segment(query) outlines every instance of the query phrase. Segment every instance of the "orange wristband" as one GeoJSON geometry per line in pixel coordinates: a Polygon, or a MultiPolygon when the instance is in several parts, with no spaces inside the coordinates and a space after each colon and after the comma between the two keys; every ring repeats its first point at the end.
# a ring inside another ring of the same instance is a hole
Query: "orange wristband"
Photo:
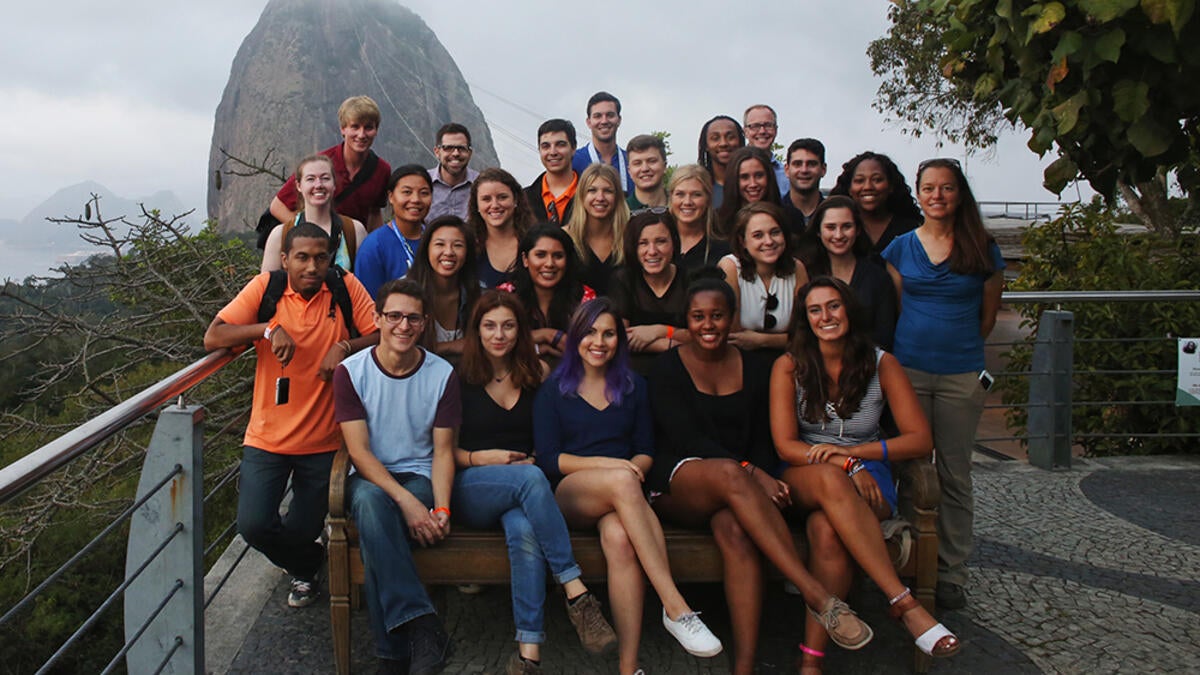
{"type": "Polygon", "coordinates": [[[673,338],[673,336],[675,331],[675,327],[671,325],[668,325],[666,331],[666,336],[670,342],[673,338]]]}
{"type": "Polygon", "coordinates": [[[431,514],[437,515],[437,513],[444,512],[447,516],[449,518],[451,514],[449,507],[441,506],[443,507],[438,507],[431,510],[431,514]]]}

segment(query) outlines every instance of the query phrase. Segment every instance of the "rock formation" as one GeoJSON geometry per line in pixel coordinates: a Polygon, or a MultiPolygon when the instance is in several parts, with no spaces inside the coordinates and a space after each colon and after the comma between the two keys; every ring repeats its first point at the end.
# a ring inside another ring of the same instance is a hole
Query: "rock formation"
{"type": "Polygon", "coordinates": [[[432,167],[436,161],[431,152],[437,128],[449,120],[465,124],[472,132],[474,152],[472,168],[498,165],[489,129],[457,65],[429,27],[414,13],[391,0],[271,0],[237,52],[224,93],[216,113],[209,165],[208,212],[226,232],[252,228],[280,184],[276,179],[263,175],[247,177],[223,175],[219,191],[213,174],[226,160],[221,148],[242,159],[260,160],[270,152],[270,168],[287,176],[301,157],[341,142],[336,112],[342,100],[362,93],[373,98],[381,107],[382,123],[373,150],[393,166],[413,162],[432,167]]]}

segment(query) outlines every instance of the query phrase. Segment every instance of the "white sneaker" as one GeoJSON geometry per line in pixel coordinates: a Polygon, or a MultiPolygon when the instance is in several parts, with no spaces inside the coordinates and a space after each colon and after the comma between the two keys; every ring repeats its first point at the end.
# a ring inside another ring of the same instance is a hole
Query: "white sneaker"
{"type": "Polygon", "coordinates": [[[698,657],[712,657],[720,653],[723,648],[719,639],[712,633],[695,612],[684,613],[678,620],[671,620],[664,609],[662,616],[663,625],[688,653],[698,657]]]}

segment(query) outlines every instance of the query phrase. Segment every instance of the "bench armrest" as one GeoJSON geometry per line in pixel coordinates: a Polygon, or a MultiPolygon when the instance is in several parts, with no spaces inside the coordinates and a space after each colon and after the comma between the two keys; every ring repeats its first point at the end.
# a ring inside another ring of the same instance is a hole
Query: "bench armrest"
{"type": "Polygon", "coordinates": [[[346,495],[345,488],[350,467],[350,460],[348,452],[344,445],[336,453],[332,465],[330,478],[329,497],[329,515],[334,518],[342,519],[346,518],[346,495]]]}
{"type": "Polygon", "coordinates": [[[915,459],[895,463],[895,467],[899,481],[899,500],[902,504],[909,505],[916,509],[937,510],[941,500],[940,486],[935,466],[925,459],[915,459]]]}

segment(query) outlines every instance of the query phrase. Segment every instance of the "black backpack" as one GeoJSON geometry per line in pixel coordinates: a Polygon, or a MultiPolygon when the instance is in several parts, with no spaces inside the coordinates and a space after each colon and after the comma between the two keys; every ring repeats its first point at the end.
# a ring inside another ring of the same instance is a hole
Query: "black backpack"
{"type": "MultiPolygon", "coordinates": [[[[335,208],[359,187],[367,182],[374,174],[379,162],[378,156],[372,151],[368,151],[368,155],[359,171],[351,182],[339,193],[334,197],[333,204],[335,208]]],[[[265,244],[273,228],[281,222],[270,213],[269,207],[260,217],[256,225],[257,239],[257,248],[261,250],[265,248],[265,244]]],[[[347,240],[353,251],[352,239],[347,240]]],[[[351,252],[352,259],[355,253],[351,252]]]]}
{"type": "MultiPolygon", "coordinates": [[[[337,308],[341,309],[343,319],[352,340],[361,335],[354,322],[353,308],[341,268],[335,265],[331,265],[325,277],[325,284],[331,292],[331,299],[328,317],[333,318],[337,308]]],[[[287,272],[283,270],[271,271],[267,286],[260,304],[257,321],[261,323],[270,321],[275,315],[278,302],[282,297],[288,283],[287,272]]]]}

